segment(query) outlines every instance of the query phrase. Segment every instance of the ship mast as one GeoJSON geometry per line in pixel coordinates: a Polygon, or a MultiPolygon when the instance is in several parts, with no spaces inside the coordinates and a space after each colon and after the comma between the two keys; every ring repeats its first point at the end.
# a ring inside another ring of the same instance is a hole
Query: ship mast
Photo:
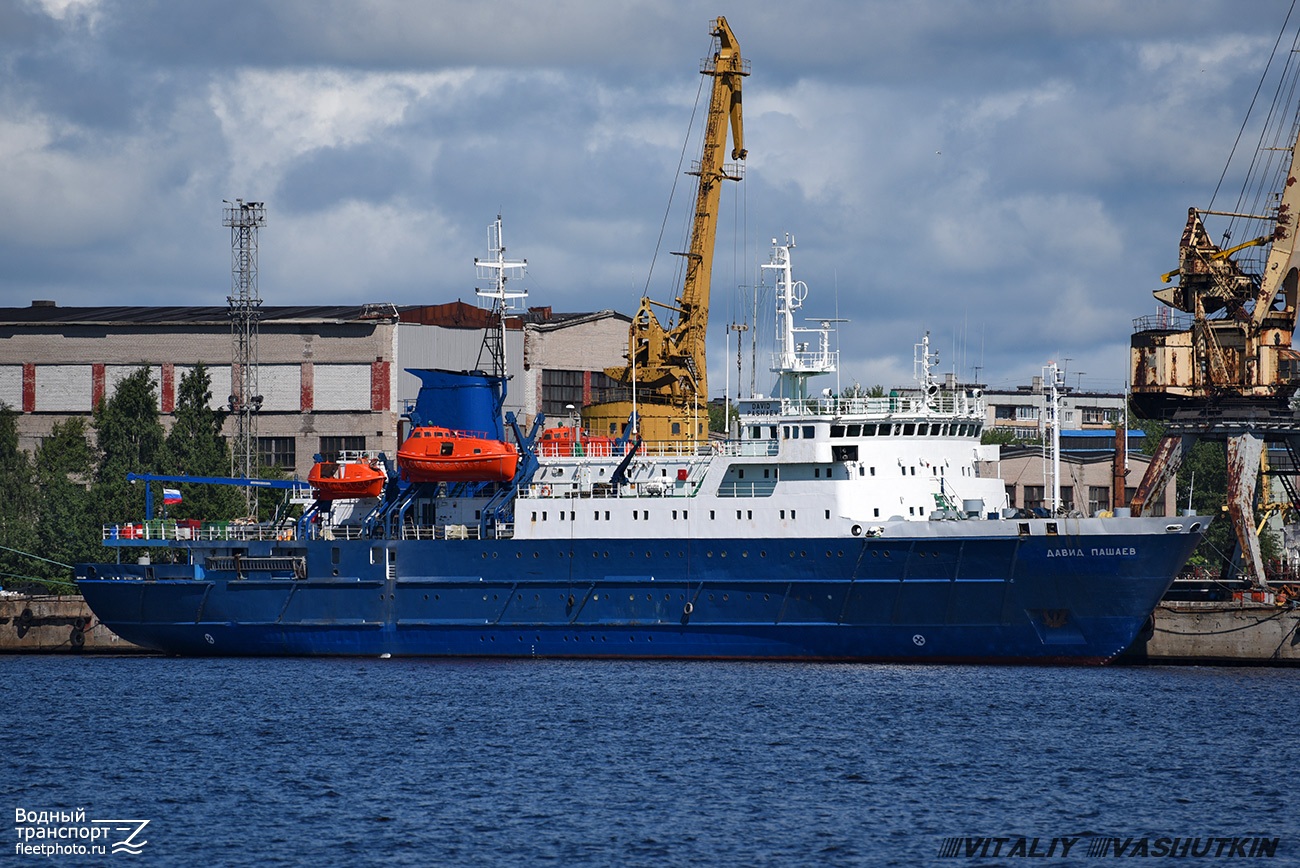
{"type": "Polygon", "coordinates": [[[474,258],[478,281],[489,281],[491,286],[487,288],[476,287],[475,291],[479,298],[490,300],[492,315],[484,336],[476,367],[501,379],[504,397],[505,381],[508,377],[505,334],[507,314],[516,309],[513,302],[527,297],[527,291],[522,289],[506,290],[508,280],[522,279],[526,271],[526,260],[506,260],[502,229],[502,218],[500,214],[488,228],[488,247],[490,259],[474,258]],[[490,372],[483,367],[485,353],[491,368],[490,372]]]}
{"type": "Polygon", "coordinates": [[[830,349],[830,320],[822,320],[820,329],[795,326],[795,312],[801,308],[807,295],[807,285],[801,280],[795,281],[792,271],[791,250],[796,246],[793,237],[787,233],[783,245],[772,239],[772,251],[769,262],[761,265],[761,270],[776,272],[776,349],[771,370],[778,375],[774,397],[795,400],[808,399],[807,382],[810,377],[835,372],[839,354],[830,349]],[[816,336],[818,346],[813,350],[804,336],[816,336]]]}

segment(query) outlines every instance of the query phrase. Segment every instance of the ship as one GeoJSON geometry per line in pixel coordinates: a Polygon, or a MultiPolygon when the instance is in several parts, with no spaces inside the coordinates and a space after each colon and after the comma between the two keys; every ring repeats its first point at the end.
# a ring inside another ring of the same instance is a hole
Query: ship
{"type": "MultiPolygon", "coordinates": [[[[172,561],[78,565],[78,584],[97,617],[128,642],[177,655],[335,655],[680,658],[958,662],[1105,663],[1130,646],[1200,538],[1206,518],[1057,515],[1033,517],[1008,509],[995,446],[979,445],[987,409],[977,388],[952,389],[938,381],[927,335],[916,346],[917,387],[881,396],[813,394],[808,379],[835,370],[826,329],[796,328],[790,245],[774,245],[779,323],[773,394],[740,399],[734,435],[690,447],[621,437],[606,449],[543,449],[537,425],[529,436],[506,418],[518,438],[521,468],[512,481],[410,482],[394,467],[383,499],[320,500],[294,525],[206,525],[182,535],[154,522],[131,536],[104,529],[105,545],[167,549],[172,561]]],[[[434,415],[447,418],[446,389],[486,398],[457,409],[453,426],[480,427],[501,407],[487,374],[423,371],[427,384],[411,413],[415,433],[434,415]]]]}
{"type": "MultiPolygon", "coordinates": [[[[1204,532],[1208,519],[1058,512],[1033,516],[1009,509],[995,447],[981,444],[987,409],[979,389],[939,380],[927,334],[914,347],[915,386],[881,395],[811,388],[810,380],[838,370],[828,321],[815,328],[794,325],[808,288],[793,277],[793,239],[773,243],[767,270],[775,276],[776,328],[770,392],[737,399],[735,423],[724,438],[703,437],[708,281],[719,182],[739,175],[721,164],[729,121],[741,160],[739,81],[747,71],[726,20],[719,17],[703,72],[715,77],[687,273],[672,327],[660,326],[645,299],[629,330],[628,368],[610,372],[629,394],[583,411],[563,435],[538,415],[527,429],[503,409],[507,381],[501,330],[472,371],[412,370],[423,384],[407,419],[411,432],[474,432],[471,440],[513,460],[510,472],[477,473],[468,465],[422,474],[389,464],[378,497],[315,499],[295,521],[259,524],[205,523],[182,533],[164,521],[103,529],[103,542],[119,555],[111,562],[76,565],[77,584],[97,618],[125,640],[168,655],[302,655],[695,659],[1102,664],[1129,647],[1204,532]]],[[[504,280],[523,264],[505,261],[499,217],[490,235],[495,258],[475,262],[498,277],[490,295],[500,330],[513,297],[504,280]]]]}

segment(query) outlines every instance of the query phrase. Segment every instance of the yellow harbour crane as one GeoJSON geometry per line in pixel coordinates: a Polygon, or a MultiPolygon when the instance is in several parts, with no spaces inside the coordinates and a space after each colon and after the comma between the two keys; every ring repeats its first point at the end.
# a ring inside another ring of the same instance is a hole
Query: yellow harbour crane
{"type": "Polygon", "coordinates": [[[705,59],[701,73],[714,77],[700,163],[691,173],[699,178],[689,250],[679,254],[686,258],[683,288],[674,305],[643,298],[629,330],[627,365],[605,369],[628,397],[589,406],[583,409],[584,426],[596,436],[619,435],[635,412],[640,436],[648,442],[687,443],[705,439],[708,421],[706,339],[712,266],[722,180],[740,180],[739,171],[724,162],[729,127],[732,139],[731,160],[745,160],[741,100],[741,81],[749,73],[735,37],[724,17],[717,17],[713,28],[714,48],[711,57],[705,59]],[[655,306],[671,312],[676,318],[666,328],[655,315],[655,306]]]}

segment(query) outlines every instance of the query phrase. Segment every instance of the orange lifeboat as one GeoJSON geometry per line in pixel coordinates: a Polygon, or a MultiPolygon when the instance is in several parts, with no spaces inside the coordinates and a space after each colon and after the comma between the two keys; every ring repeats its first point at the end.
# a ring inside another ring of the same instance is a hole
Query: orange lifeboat
{"type": "Polygon", "coordinates": [[[407,479],[414,482],[507,481],[513,478],[518,460],[518,453],[514,446],[508,443],[469,433],[435,426],[422,426],[416,428],[398,450],[397,460],[407,479]]]}
{"type": "Polygon", "coordinates": [[[387,474],[381,462],[376,457],[358,460],[324,461],[316,463],[309,473],[308,483],[315,491],[317,499],[325,500],[380,497],[387,479],[387,474]]]}
{"type": "Polygon", "coordinates": [[[579,430],[572,427],[557,427],[544,430],[539,440],[539,454],[545,457],[598,456],[610,456],[613,451],[614,440],[608,437],[592,436],[584,429],[579,430]]]}

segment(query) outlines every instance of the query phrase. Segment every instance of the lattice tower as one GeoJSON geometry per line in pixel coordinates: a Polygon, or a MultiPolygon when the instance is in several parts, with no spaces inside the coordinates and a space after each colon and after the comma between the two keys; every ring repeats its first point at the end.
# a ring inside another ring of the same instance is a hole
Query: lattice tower
{"type": "MultiPolygon", "coordinates": [[[[228,314],[231,324],[233,378],[234,391],[229,398],[229,409],[237,422],[232,453],[232,475],[251,479],[257,474],[258,458],[257,415],[264,400],[258,388],[258,341],[261,301],[258,284],[258,229],[266,224],[265,204],[237,199],[232,203],[226,200],[223,212],[223,225],[231,228],[232,288],[228,299],[228,314]]],[[[257,490],[251,486],[244,489],[250,516],[256,514],[257,490]]]]}

